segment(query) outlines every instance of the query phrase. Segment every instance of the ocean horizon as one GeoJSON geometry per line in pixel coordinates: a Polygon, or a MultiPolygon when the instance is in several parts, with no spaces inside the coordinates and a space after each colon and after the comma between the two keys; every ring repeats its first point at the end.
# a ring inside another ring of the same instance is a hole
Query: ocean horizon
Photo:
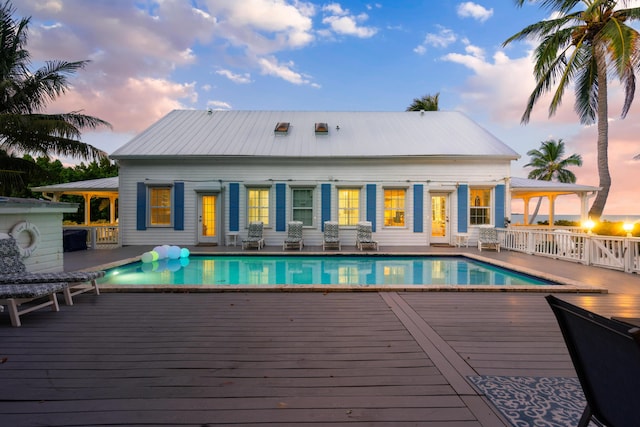
{"type": "MultiPolygon", "coordinates": [[[[640,222],[640,215],[603,215],[600,221],[619,222],[631,222],[633,223],[640,222]]],[[[556,214],[554,217],[554,221],[562,220],[579,222],[581,218],[579,214],[573,215],[556,214]]],[[[515,213],[511,215],[511,224],[520,224],[524,223],[524,214],[515,213]]],[[[538,214],[532,223],[536,224],[540,222],[548,221],[548,215],[544,215],[538,214]]]]}

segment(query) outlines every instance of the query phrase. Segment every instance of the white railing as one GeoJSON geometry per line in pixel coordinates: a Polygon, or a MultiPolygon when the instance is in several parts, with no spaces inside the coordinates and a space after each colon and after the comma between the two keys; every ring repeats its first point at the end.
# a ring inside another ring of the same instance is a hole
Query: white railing
{"type": "Polygon", "coordinates": [[[119,225],[102,225],[88,226],[74,225],[72,226],[63,226],[63,229],[82,229],[87,230],[87,247],[94,249],[109,247],[119,246],[119,225]]]}
{"type": "Polygon", "coordinates": [[[568,260],[585,264],[630,272],[640,273],[640,238],[609,236],[602,236],[558,229],[550,230],[542,230],[538,229],[528,230],[521,227],[513,227],[506,229],[498,229],[502,246],[506,249],[536,255],[568,260]]]}

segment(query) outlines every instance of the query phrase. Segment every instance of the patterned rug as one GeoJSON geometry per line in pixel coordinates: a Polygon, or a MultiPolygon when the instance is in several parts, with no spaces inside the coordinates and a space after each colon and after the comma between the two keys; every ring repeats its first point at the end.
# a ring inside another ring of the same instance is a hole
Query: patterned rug
{"type": "MultiPolygon", "coordinates": [[[[573,427],[577,425],[586,403],[578,378],[550,377],[494,376],[469,376],[469,380],[485,395],[507,420],[515,427],[573,427]]],[[[596,426],[593,422],[589,426],[596,426]]]]}

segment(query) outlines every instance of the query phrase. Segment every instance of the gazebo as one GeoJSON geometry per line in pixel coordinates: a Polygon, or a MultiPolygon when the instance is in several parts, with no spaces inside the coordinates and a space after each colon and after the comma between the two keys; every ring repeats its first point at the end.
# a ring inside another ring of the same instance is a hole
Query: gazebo
{"type": "Polygon", "coordinates": [[[573,195],[579,197],[580,201],[580,214],[581,220],[588,220],[589,200],[602,188],[598,187],[558,182],[537,180],[515,177],[510,177],[510,189],[511,199],[523,199],[524,203],[524,226],[529,225],[529,203],[532,198],[545,197],[549,200],[549,226],[553,226],[555,209],[555,202],[557,197],[565,195],[573,195]]]}

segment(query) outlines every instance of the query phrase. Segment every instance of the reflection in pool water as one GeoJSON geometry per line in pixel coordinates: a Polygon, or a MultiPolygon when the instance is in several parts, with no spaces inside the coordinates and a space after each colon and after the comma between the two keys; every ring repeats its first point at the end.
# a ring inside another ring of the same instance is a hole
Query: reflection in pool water
{"type": "Polygon", "coordinates": [[[193,256],[189,258],[153,263],[133,263],[110,269],[100,283],[105,284],[162,285],[312,285],[494,285],[499,286],[520,285],[556,285],[551,282],[499,267],[462,257],[424,256],[237,256],[193,256]]]}

